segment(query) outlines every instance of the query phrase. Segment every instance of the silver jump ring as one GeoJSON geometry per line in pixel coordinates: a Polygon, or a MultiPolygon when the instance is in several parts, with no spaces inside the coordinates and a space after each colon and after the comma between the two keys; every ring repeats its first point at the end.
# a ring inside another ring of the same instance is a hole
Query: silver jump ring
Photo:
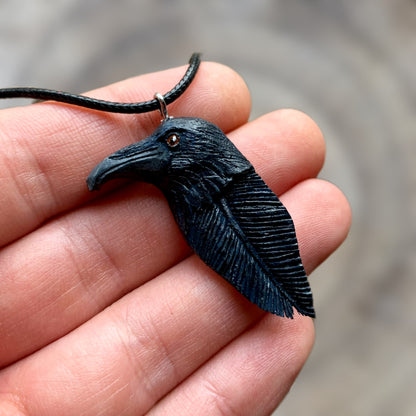
{"type": "Polygon", "coordinates": [[[158,101],[159,105],[159,110],[161,114],[162,118],[162,122],[171,118],[168,114],[167,110],[167,106],[165,101],[163,95],[159,93],[155,93],[154,98],[158,101]]]}

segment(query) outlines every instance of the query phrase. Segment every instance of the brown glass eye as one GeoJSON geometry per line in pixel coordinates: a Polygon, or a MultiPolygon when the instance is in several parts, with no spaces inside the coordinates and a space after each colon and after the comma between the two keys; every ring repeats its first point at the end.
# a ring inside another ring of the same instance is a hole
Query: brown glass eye
{"type": "Polygon", "coordinates": [[[166,140],[167,145],[170,147],[175,147],[179,144],[180,140],[179,136],[176,134],[171,134],[166,140]]]}

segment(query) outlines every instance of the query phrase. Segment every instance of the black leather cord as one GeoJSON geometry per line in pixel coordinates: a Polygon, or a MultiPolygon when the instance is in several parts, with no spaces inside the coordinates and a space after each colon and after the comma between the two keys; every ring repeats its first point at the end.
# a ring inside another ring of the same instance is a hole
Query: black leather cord
{"type": "MultiPolygon", "coordinates": [[[[0,98],[31,98],[41,100],[51,100],[102,111],[120,113],[143,113],[153,111],[159,109],[159,100],[153,99],[145,102],[133,103],[124,103],[112,102],[55,90],[44,89],[40,88],[22,87],[8,88],[0,89],[0,98]]],[[[183,77],[175,87],[163,96],[166,105],[170,104],[182,95],[189,86],[195,76],[200,64],[200,53],[193,53],[189,61],[189,65],[186,72],[183,77]]]]}

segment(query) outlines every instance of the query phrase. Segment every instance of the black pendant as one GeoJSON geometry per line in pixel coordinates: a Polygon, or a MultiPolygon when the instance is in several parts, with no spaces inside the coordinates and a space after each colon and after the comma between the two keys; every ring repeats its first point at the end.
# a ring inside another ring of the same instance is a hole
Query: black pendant
{"type": "Polygon", "coordinates": [[[166,196],[176,221],[190,246],[206,264],[223,277],[248,299],[262,309],[280,316],[293,317],[293,307],[301,314],[315,317],[311,290],[300,258],[294,225],[290,215],[277,197],[267,186],[248,161],[217,126],[199,118],[166,118],[154,133],[142,141],[123,148],[105,159],[92,171],[87,180],[89,190],[98,189],[104,183],[112,179],[122,177],[149,182],[157,186],[166,196]]]}

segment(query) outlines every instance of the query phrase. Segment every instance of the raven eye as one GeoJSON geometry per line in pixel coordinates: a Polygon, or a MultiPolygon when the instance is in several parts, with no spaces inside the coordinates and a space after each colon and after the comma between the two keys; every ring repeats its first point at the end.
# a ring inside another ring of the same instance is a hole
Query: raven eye
{"type": "Polygon", "coordinates": [[[179,145],[180,139],[180,137],[176,134],[172,134],[167,137],[166,142],[169,147],[173,148],[179,145]]]}

